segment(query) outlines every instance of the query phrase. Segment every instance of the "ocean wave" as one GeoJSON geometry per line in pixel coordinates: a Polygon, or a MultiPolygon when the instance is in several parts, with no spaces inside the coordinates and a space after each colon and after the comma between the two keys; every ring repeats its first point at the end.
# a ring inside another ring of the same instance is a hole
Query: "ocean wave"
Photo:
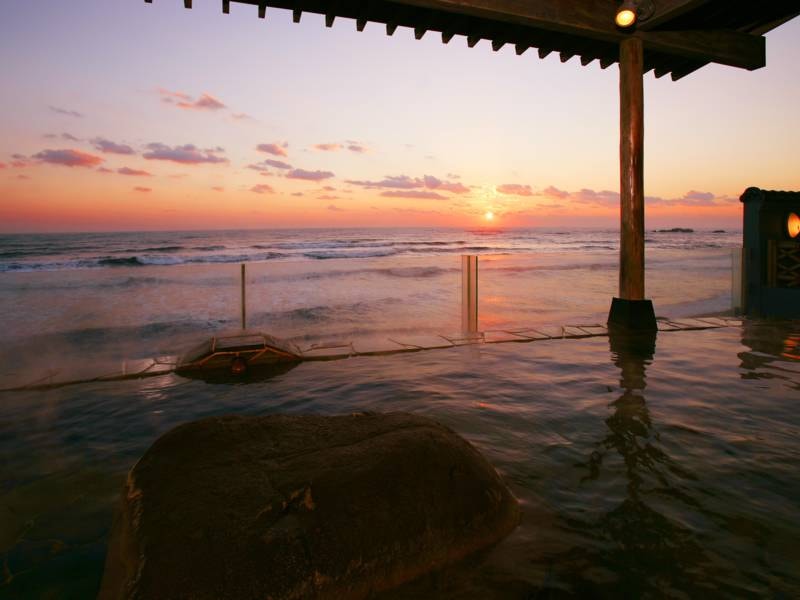
{"type": "Polygon", "coordinates": [[[306,252],[302,255],[305,257],[319,260],[338,259],[367,258],[392,256],[398,254],[398,250],[388,249],[383,251],[370,250],[359,252],[335,251],[337,250],[327,251],[306,252]]]}

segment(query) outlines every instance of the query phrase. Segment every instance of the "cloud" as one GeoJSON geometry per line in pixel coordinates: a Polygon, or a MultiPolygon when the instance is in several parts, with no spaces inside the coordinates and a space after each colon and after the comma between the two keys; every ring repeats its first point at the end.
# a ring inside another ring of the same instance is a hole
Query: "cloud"
{"type": "Polygon", "coordinates": [[[368,151],[367,147],[361,143],[353,140],[348,140],[345,142],[338,142],[314,144],[312,148],[318,151],[329,152],[336,152],[342,150],[347,150],[354,153],[364,153],[368,151]]]}
{"type": "Polygon", "coordinates": [[[23,174],[20,174],[16,176],[16,179],[21,180],[28,180],[32,179],[28,176],[23,174]]]}
{"type": "Polygon", "coordinates": [[[340,199],[340,197],[335,195],[324,194],[319,196],[318,195],[318,199],[323,200],[335,200],[340,199]]]}
{"type": "Polygon", "coordinates": [[[605,207],[614,207],[619,206],[620,197],[618,192],[607,190],[598,191],[584,188],[579,191],[570,193],[568,197],[569,201],[585,204],[595,205],[605,207]]]}
{"type": "Polygon", "coordinates": [[[334,173],[327,171],[323,171],[319,170],[315,171],[309,171],[302,169],[292,169],[286,176],[287,178],[314,181],[318,181],[334,177],[334,173]]]}
{"type": "Polygon", "coordinates": [[[255,118],[245,113],[234,113],[230,116],[235,120],[255,120],[255,118]]]}
{"type": "Polygon", "coordinates": [[[147,145],[148,151],[141,156],[148,160],[160,160],[169,161],[181,164],[191,165],[202,164],[216,164],[229,163],[228,159],[216,155],[225,152],[222,148],[207,149],[202,150],[191,144],[180,146],[170,147],[161,143],[152,143],[147,145]]]}
{"type": "Polygon", "coordinates": [[[153,175],[146,171],[133,169],[126,167],[121,168],[117,169],[117,173],[124,175],[131,176],[140,176],[149,177],[153,175]]]}
{"type": "Polygon", "coordinates": [[[106,153],[125,155],[132,155],[136,153],[130,146],[123,144],[119,144],[103,138],[98,137],[91,140],[92,144],[96,150],[106,153]]]}
{"type": "Polygon", "coordinates": [[[302,192],[296,192],[291,194],[293,196],[299,197],[300,196],[304,196],[304,193],[302,192]]]}
{"type": "Polygon", "coordinates": [[[285,162],[277,160],[271,159],[267,159],[263,161],[263,164],[279,169],[287,170],[292,169],[291,165],[285,162]]]}
{"type": "Polygon", "coordinates": [[[549,198],[557,199],[561,199],[569,197],[569,192],[564,191],[557,188],[553,186],[549,186],[544,190],[542,191],[542,195],[549,198]]]}
{"type": "Polygon", "coordinates": [[[341,208],[340,208],[332,204],[330,204],[327,208],[327,210],[338,212],[343,212],[346,210],[341,208]]]}
{"type": "Polygon", "coordinates": [[[228,107],[218,99],[210,94],[204,93],[196,100],[191,96],[185,93],[167,90],[163,88],[158,88],[157,91],[161,97],[162,102],[176,106],[178,108],[189,110],[210,111],[214,111],[226,109],[228,107]]]}
{"type": "Polygon", "coordinates": [[[378,181],[366,181],[348,180],[346,183],[363,187],[369,189],[394,189],[409,190],[422,188],[427,189],[445,191],[460,194],[470,191],[466,186],[458,182],[443,181],[434,176],[426,175],[421,178],[413,178],[406,175],[400,175],[398,176],[387,176],[383,179],[378,181]]]}
{"type": "Polygon", "coordinates": [[[110,173],[114,173],[113,169],[111,169],[104,167],[98,167],[97,171],[101,173],[110,174],[110,173]]]}
{"type": "Polygon", "coordinates": [[[503,184],[496,187],[496,189],[499,193],[507,195],[532,196],[533,192],[529,185],[515,184],[503,184]]]}
{"type": "Polygon", "coordinates": [[[218,186],[212,186],[211,188],[213,191],[222,192],[224,191],[224,187],[218,186]]]}
{"type": "Polygon", "coordinates": [[[4,163],[0,162],[0,170],[7,168],[7,165],[4,163]]]}
{"type": "Polygon", "coordinates": [[[80,142],[81,140],[75,136],[71,134],[67,133],[57,134],[50,133],[48,134],[44,134],[44,139],[61,139],[74,142],[80,142]]]}
{"type": "Polygon", "coordinates": [[[63,149],[59,150],[43,150],[32,157],[44,163],[71,167],[94,167],[105,161],[101,158],[78,150],[70,149],[63,149]]]}
{"type": "Polygon", "coordinates": [[[138,186],[133,188],[134,191],[142,193],[148,193],[152,191],[152,189],[147,187],[140,187],[138,186]]]}
{"type": "Polygon", "coordinates": [[[59,114],[73,117],[78,118],[82,118],[85,116],[81,113],[73,110],[70,110],[50,105],[49,108],[52,112],[59,114]]]}
{"type": "Polygon", "coordinates": [[[385,191],[380,194],[381,196],[397,198],[424,199],[433,199],[440,200],[447,199],[447,197],[435,192],[412,190],[404,190],[400,191],[385,191]]]}
{"type": "Polygon", "coordinates": [[[259,172],[263,175],[271,175],[270,171],[267,167],[262,164],[258,163],[254,163],[246,166],[247,169],[254,170],[259,172]]]}
{"type": "Polygon", "coordinates": [[[265,184],[259,184],[250,188],[251,192],[259,194],[268,193],[275,193],[274,189],[270,186],[265,184]]]}
{"type": "Polygon", "coordinates": [[[328,185],[327,185],[322,188],[322,189],[326,191],[336,191],[336,188],[332,186],[328,185]]]}
{"type": "Polygon", "coordinates": [[[283,144],[272,143],[268,143],[260,144],[255,149],[260,152],[270,154],[276,156],[286,157],[288,152],[284,149],[288,147],[288,143],[284,142],[283,144]]]}

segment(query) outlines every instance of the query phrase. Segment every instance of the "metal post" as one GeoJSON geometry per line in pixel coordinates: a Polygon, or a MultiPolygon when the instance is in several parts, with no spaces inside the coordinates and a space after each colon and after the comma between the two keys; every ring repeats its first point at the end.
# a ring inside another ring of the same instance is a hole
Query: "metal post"
{"type": "Polygon", "coordinates": [[[462,255],[462,327],[463,331],[473,333],[478,331],[478,255],[462,255]]]}
{"type": "Polygon", "coordinates": [[[241,321],[242,329],[245,330],[246,328],[246,264],[242,262],[241,267],[241,321]]]}

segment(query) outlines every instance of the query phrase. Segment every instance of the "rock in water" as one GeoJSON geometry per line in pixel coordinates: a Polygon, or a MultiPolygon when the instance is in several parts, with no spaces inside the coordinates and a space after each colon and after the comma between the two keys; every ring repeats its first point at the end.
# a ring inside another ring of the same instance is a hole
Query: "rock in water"
{"type": "Polygon", "coordinates": [[[404,413],[325,416],[214,417],[182,425],[160,437],[129,473],[112,532],[100,594],[101,599],[332,599],[364,598],[455,561],[506,536],[519,523],[518,503],[491,465],[467,441],[431,419],[404,413]]]}

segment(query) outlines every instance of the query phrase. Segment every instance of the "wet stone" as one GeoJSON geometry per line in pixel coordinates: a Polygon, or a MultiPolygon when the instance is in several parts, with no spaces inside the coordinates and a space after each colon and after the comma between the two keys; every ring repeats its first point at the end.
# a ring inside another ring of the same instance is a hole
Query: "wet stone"
{"type": "Polygon", "coordinates": [[[179,426],[157,440],[128,475],[113,528],[100,595],[100,599],[287,599],[291,598],[346,599],[365,598],[456,561],[503,538],[519,523],[518,503],[490,464],[467,441],[433,420],[405,413],[323,416],[214,417],[179,426]]]}

